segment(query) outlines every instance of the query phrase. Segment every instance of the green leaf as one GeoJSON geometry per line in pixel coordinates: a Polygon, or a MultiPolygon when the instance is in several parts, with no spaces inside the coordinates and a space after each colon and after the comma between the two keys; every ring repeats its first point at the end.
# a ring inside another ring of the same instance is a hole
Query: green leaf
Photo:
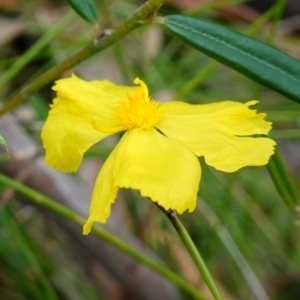
{"type": "Polygon", "coordinates": [[[80,16],[85,20],[91,23],[96,23],[98,20],[98,10],[96,5],[95,0],[67,0],[67,1],[70,5],[77,13],[80,16]]]}
{"type": "Polygon", "coordinates": [[[291,207],[295,207],[298,203],[298,197],[296,188],[287,170],[283,161],[280,153],[278,149],[276,149],[274,155],[271,156],[269,162],[267,166],[269,173],[279,193],[286,204],[291,207]]]}
{"type": "Polygon", "coordinates": [[[295,59],[283,52],[271,46],[252,38],[229,29],[223,26],[201,19],[178,15],[172,15],[164,18],[164,26],[168,29],[175,35],[186,42],[193,47],[211,57],[257,82],[272,89],[293,100],[300,103],[300,63],[295,59]]]}

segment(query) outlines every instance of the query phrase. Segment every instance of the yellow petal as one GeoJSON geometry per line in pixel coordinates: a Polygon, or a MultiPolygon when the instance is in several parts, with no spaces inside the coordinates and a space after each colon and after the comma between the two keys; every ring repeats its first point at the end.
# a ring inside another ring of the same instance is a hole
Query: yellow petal
{"type": "Polygon", "coordinates": [[[165,110],[165,116],[159,121],[158,128],[168,137],[175,140],[185,146],[192,151],[198,156],[204,156],[207,163],[222,171],[231,172],[235,171],[244,166],[258,166],[266,164],[270,156],[273,155],[275,142],[267,138],[252,138],[247,136],[257,134],[267,134],[271,128],[271,123],[264,120],[265,114],[257,114],[255,110],[249,109],[249,106],[257,103],[257,101],[251,101],[244,104],[231,101],[200,105],[193,105],[181,102],[172,101],[163,104],[161,108],[165,110]]]}
{"type": "Polygon", "coordinates": [[[83,229],[83,234],[87,235],[89,233],[94,222],[98,221],[99,222],[105,223],[110,214],[111,206],[115,200],[117,194],[118,188],[115,184],[113,178],[113,164],[115,157],[116,152],[118,151],[119,145],[117,145],[103,165],[96,180],[92,196],[89,213],[89,217],[83,229]]]}
{"type": "Polygon", "coordinates": [[[272,140],[268,138],[234,137],[233,136],[219,135],[215,134],[211,136],[214,139],[218,140],[218,145],[216,145],[215,149],[220,149],[217,151],[212,151],[204,156],[207,164],[212,166],[219,170],[227,172],[233,172],[245,166],[262,166],[267,164],[271,155],[274,153],[274,147],[276,143],[272,140]],[[222,143],[224,147],[219,148],[222,143]]]}
{"type": "Polygon", "coordinates": [[[180,213],[184,212],[188,208],[190,212],[195,209],[197,194],[199,187],[201,172],[199,161],[195,155],[179,144],[167,138],[155,130],[139,129],[133,129],[125,134],[121,141],[117,151],[114,163],[114,175],[116,183],[119,187],[138,189],[143,197],[149,197],[152,201],[156,202],[167,210],[173,209],[180,213]]]}
{"type": "Polygon", "coordinates": [[[73,105],[67,108],[73,112],[84,114],[86,118],[93,121],[93,126],[99,131],[110,133],[114,133],[125,129],[124,125],[120,123],[117,111],[123,104],[128,102],[127,93],[131,93],[138,87],[120,86],[115,84],[107,80],[99,81],[85,81],[72,74],[72,77],[58,80],[53,88],[53,90],[57,91],[58,97],[68,98],[73,105]]]}
{"type": "Polygon", "coordinates": [[[76,171],[82,160],[84,152],[94,144],[111,134],[124,129],[124,127],[116,118],[116,109],[120,106],[122,106],[124,101],[129,101],[125,93],[132,92],[134,88],[130,87],[118,86],[108,81],[96,81],[88,82],[80,79],[73,75],[71,78],[58,80],[53,88],[57,93],[57,97],[54,101],[45,124],[42,131],[42,138],[44,146],[46,150],[46,161],[48,165],[62,171],[71,172],[76,171]]]}
{"type": "Polygon", "coordinates": [[[50,166],[58,170],[68,172],[75,172],[79,166],[82,160],[84,152],[94,144],[109,135],[108,133],[104,133],[97,131],[93,128],[91,120],[87,118],[83,111],[78,110],[78,113],[73,110],[76,106],[67,98],[60,97],[55,99],[50,111],[47,119],[43,127],[41,135],[44,147],[46,151],[45,161],[50,166]]]}

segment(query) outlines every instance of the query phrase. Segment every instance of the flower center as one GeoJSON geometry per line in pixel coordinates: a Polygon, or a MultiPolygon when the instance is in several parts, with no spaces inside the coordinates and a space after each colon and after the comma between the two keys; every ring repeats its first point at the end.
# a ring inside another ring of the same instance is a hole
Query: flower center
{"type": "Polygon", "coordinates": [[[145,83],[138,78],[137,77],[134,81],[135,84],[140,84],[140,87],[136,88],[134,92],[127,94],[128,102],[122,106],[118,112],[118,114],[121,123],[127,127],[128,129],[137,128],[149,129],[154,128],[157,123],[162,117],[162,111],[160,107],[161,102],[153,100],[149,97],[148,93],[148,89],[145,83]]]}

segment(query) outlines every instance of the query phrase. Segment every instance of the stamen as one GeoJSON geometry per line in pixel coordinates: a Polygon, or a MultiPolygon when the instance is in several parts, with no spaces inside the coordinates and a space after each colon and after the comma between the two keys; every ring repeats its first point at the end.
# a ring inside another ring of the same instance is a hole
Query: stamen
{"type": "Polygon", "coordinates": [[[139,128],[150,129],[155,127],[157,123],[161,118],[162,114],[162,111],[160,107],[161,102],[149,98],[148,88],[144,82],[137,77],[134,81],[135,84],[141,85],[135,89],[133,93],[128,93],[127,96],[129,101],[124,105],[120,109],[118,113],[121,123],[129,129],[135,128],[139,128]]]}

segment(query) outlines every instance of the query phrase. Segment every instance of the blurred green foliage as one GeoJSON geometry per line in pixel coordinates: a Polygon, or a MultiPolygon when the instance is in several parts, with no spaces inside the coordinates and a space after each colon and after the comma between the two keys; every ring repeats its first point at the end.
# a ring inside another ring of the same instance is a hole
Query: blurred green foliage
{"type": "MultiPolygon", "coordinates": [[[[201,183],[197,210],[191,214],[186,213],[181,217],[207,264],[223,288],[237,299],[254,299],[255,289],[258,284],[265,289],[272,300],[296,300],[300,298],[300,257],[299,228],[294,224],[299,216],[285,205],[277,191],[265,167],[248,167],[231,174],[221,173],[208,166],[201,160],[203,174],[201,183]]],[[[152,96],[156,99],[166,98],[198,103],[226,100],[247,101],[254,98],[260,100],[257,110],[267,112],[267,120],[273,122],[274,129],[271,134],[277,142],[289,171],[299,191],[300,169],[299,157],[293,157],[287,148],[299,153],[300,145],[300,109],[299,105],[268,89],[262,87],[234,71],[219,64],[212,64],[212,60],[157,28],[155,33],[158,40],[154,54],[147,52],[150,30],[145,27],[133,33],[111,48],[90,58],[74,71],[83,77],[103,79],[107,75],[110,80],[117,73],[123,83],[130,85],[135,77],[141,77],[148,85],[152,96]],[[195,82],[198,74],[205,69],[205,73],[195,82]]],[[[102,299],[101,293],[93,286],[75,258],[70,252],[70,245],[63,239],[63,234],[55,224],[48,225],[47,220],[38,210],[25,204],[15,203],[14,195],[9,204],[0,208],[0,300],[47,299],[102,299]]],[[[158,254],[173,269],[187,277],[186,270],[182,266],[174,245],[181,246],[177,236],[164,215],[135,191],[123,191],[126,202],[127,227],[158,254]]],[[[50,45],[52,61],[57,61],[79,50],[93,32],[93,28],[78,20],[73,29],[68,28],[50,45]]],[[[26,105],[34,112],[34,118],[24,121],[24,128],[37,139],[42,121],[46,118],[48,105],[53,93],[43,90],[35,94],[26,105]]],[[[132,12],[133,5],[118,1],[99,1],[99,9],[107,14],[99,20],[101,28],[112,27],[132,12]]],[[[94,158],[103,161],[111,150],[111,144],[104,141],[91,149],[86,155],[86,159],[94,158]]],[[[291,52],[300,48],[300,39],[283,36],[274,40],[291,52]]],[[[39,27],[36,19],[32,19],[30,24],[34,32],[43,35],[48,27],[39,27]]],[[[246,27],[244,23],[227,21],[227,25],[241,31],[246,27]]],[[[1,68],[6,68],[15,57],[1,57],[1,68]]],[[[269,30],[263,29],[254,36],[266,41],[269,30]]],[[[210,18],[212,9],[199,10],[198,16],[210,18]]],[[[39,59],[45,58],[49,61],[49,50],[39,54],[39,59]]],[[[160,14],[171,12],[169,7],[163,7],[160,14]]],[[[6,93],[11,92],[12,81],[8,86],[6,93]]]]}

